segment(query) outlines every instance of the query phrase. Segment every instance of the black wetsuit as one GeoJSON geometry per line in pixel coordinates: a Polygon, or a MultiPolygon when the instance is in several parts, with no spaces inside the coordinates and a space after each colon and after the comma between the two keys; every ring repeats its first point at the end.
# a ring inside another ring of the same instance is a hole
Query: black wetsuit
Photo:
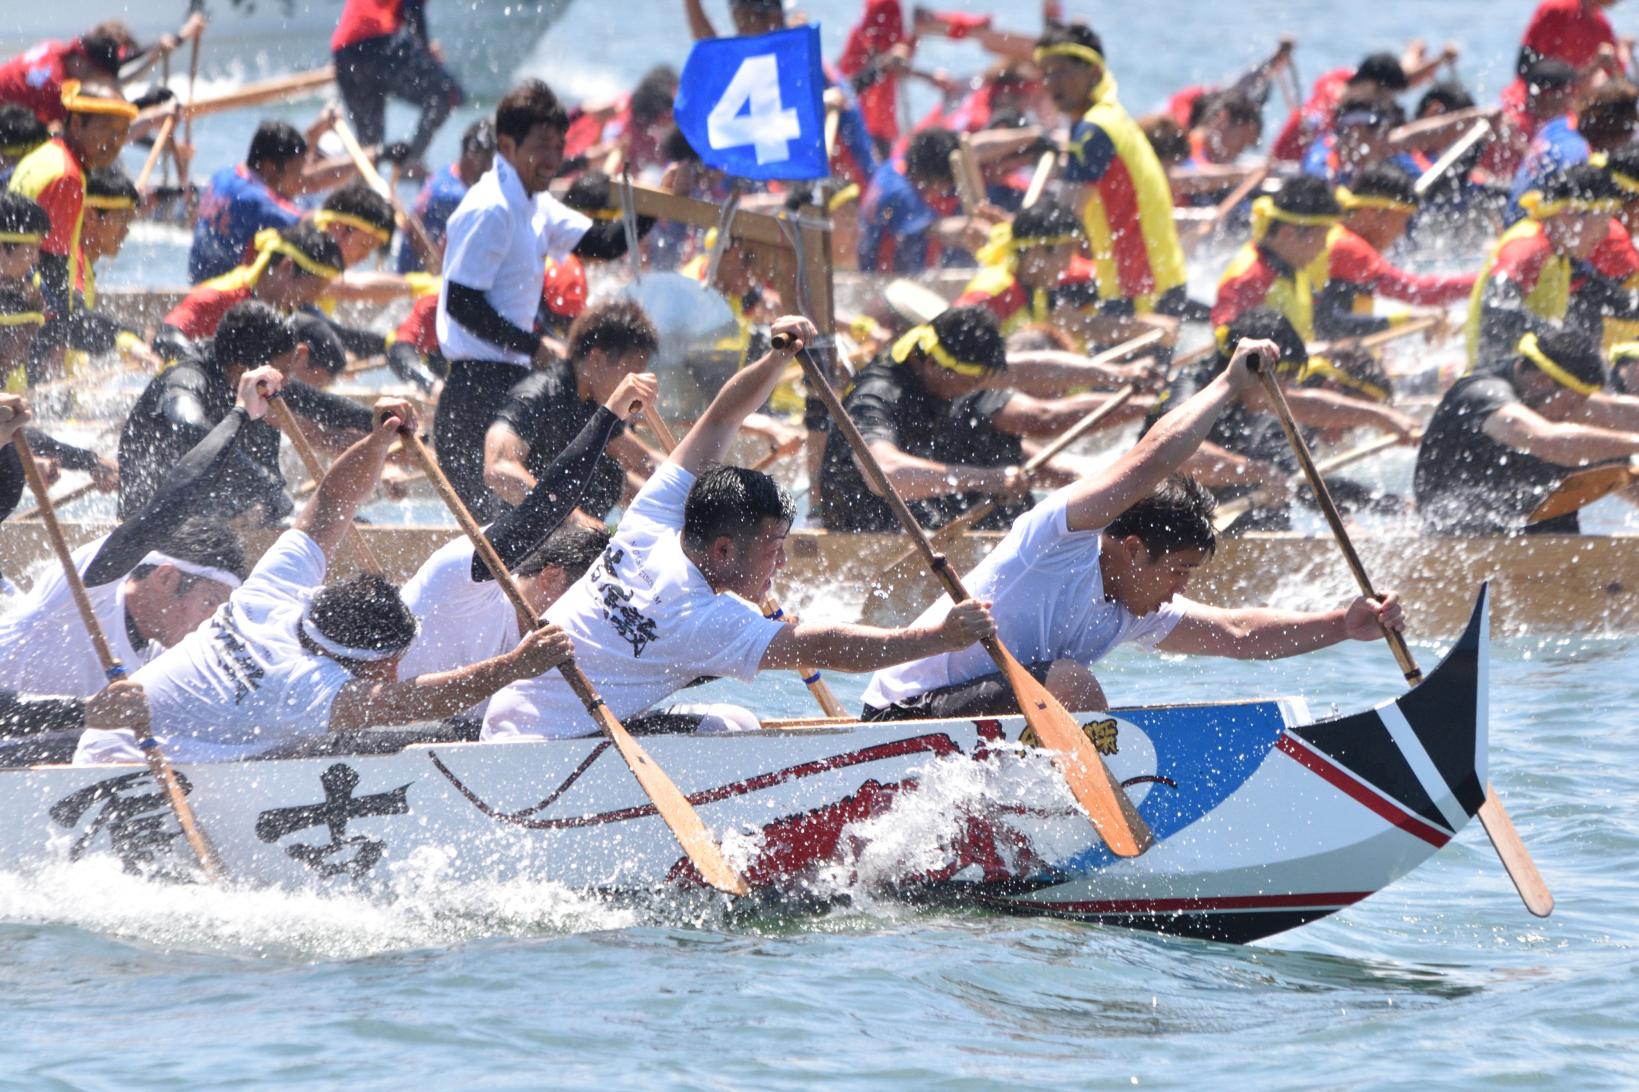
{"type": "MultiPolygon", "coordinates": [[[[509,389],[494,421],[505,424],[529,446],[525,467],[538,482],[543,480],[548,468],[599,410],[599,403],[582,399],[577,391],[575,370],[569,362],[563,360],[529,374],[509,389]]],[[[591,517],[602,520],[619,501],[625,481],[623,468],[606,453],[601,453],[584,488],[580,506],[591,517]]]]}
{"type": "MultiPolygon", "coordinates": [[[[911,369],[883,356],[858,373],[844,403],[866,442],[886,441],[910,455],[944,463],[971,466],[1013,466],[1022,463],[1022,445],[1018,437],[999,431],[993,423],[994,417],[1011,399],[1013,391],[979,390],[951,402],[936,396],[922,384],[911,369]]],[[[827,438],[820,480],[820,510],[826,528],[839,531],[892,531],[899,527],[886,503],[868,489],[844,437],[833,431],[827,438]]],[[[993,498],[985,494],[969,493],[929,498],[911,503],[911,509],[925,528],[941,526],[968,508],[993,498]]],[[[1028,508],[1027,498],[1005,500],[980,526],[1007,526],[1028,508]]]]}
{"type": "Polygon", "coordinates": [[[1578,533],[1579,523],[1575,512],[1525,528],[1526,517],[1553,491],[1567,469],[1504,445],[1484,433],[1484,425],[1491,415],[1505,406],[1522,402],[1511,378],[1494,374],[1478,374],[1460,378],[1442,399],[1425,430],[1415,466],[1414,484],[1418,510],[1426,526],[1439,534],[1482,535],[1513,533],[1578,533]]]}

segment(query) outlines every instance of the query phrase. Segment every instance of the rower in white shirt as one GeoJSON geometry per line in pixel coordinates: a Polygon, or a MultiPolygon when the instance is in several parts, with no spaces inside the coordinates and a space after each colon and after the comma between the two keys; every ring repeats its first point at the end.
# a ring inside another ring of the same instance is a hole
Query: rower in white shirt
{"type": "MultiPolygon", "coordinates": [[[[550,463],[519,505],[487,528],[487,535],[516,581],[533,614],[540,615],[589,568],[609,542],[606,530],[566,519],[576,510],[589,483],[598,475],[605,446],[621,425],[657,397],[657,380],[652,372],[625,375],[571,443],[550,463]]],[[[420,632],[400,663],[400,673],[410,675],[449,670],[495,656],[515,646],[520,638],[518,613],[475,552],[471,540],[463,534],[436,551],[403,587],[403,599],[420,623],[420,632]]],[[[485,702],[474,711],[474,719],[481,721],[485,702]]]]}
{"type": "MultiPolygon", "coordinates": [[[[839,671],[863,671],[966,647],[994,631],[983,603],[961,603],[937,624],[890,630],[858,625],[777,622],[763,617],[757,606],[784,560],[784,544],[795,510],[789,495],[767,474],[721,464],[743,419],[765,402],[794,353],[817,334],[805,318],[785,317],[774,323],[773,333],[790,335],[792,345],[769,353],[732,377],[627,509],[604,556],[546,612],[546,619],[563,627],[575,644],[576,658],[612,712],[623,721],[650,710],[697,678],[727,676],[748,681],[764,670],[795,668],[798,664],[839,671]]],[[[566,683],[556,673],[519,682],[499,692],[491,702],[482,729],[484,739],[582,736],[597,730],[566,683]]],[[[702,729],[756,724],[749,712],[731,719],[715,716],[697,722],[702,729]]]]}
{"type": "MultiPolygon", "coordinates": [[[[1119,644],[1130,641],[1169,652],[1264,660],[1297,655],[1349,639],[1378,640],[1385,624],[1398,630],[1404,624],[1397,595],[1357,599],[1345,608],[1321,612],[1216,608],[1180,597],[1191,575],[1209,560],[1215,546],[1212,493],[1176,470],[1196,451],[1220,414],[1244,397],[1259,399],[1259,383],[1247,365],[1255,354],[1273,369],[1281,354],[1274,341],[1240,338],[1228,365],[1200,391],[1160,419],[1133,449],[1105,470],[1055,492],[1028,512],[963,581],[972,593],[990,600],[1001,641],[1069,710],[1105,710],[1106,697],[1090,666],[1119,644]]],[[[968,649],[929,657],[876,672],[863,696],[865,720],[997,716],[1018,713],[1015,696],[982,649],[968,649]]],[[[946,599],[926,609],[917,624],[935,624],[952,608],[946,599]]]]}
{"type": "MultiPolygon", "coordinates": [[[[530,632],[513,650],[461,669],[398,681],[396,665],[415,637],[417,623],[393,585],[373,573],[325,584],[327,566],[361,502],[373,492],[390,447],[403,427],[416,427],[414,407],[401,400],[381,399],[375,407],[373,431],[338,457],[293,525],[265,553],[245,581],[203,625],[134,676],[148,696],[153,733],[175,761],[216,761],[252,757],[323,734],[442,718],[469,707],[510,682],[548,671],[571,654],[563,632],[552,625],[530,632]]],[[[85,732],[73,760],[80,765],[143,761],[130,730],[85,732]]],[[[239,407],[249,419],[260,419],[268,405],[258,386],[276,394],[282,379],[271,367],[248,374],[239,384],[239,407]]]]}

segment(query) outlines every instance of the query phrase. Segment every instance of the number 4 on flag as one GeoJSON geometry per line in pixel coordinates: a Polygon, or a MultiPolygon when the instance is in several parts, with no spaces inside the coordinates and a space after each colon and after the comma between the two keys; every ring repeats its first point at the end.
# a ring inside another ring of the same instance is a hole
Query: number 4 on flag
{"type": "Polygon", "coordinates": [[[824,145],[823,75],[818,30],[810,25],[760,36],[708,40],[695,43],[681,75],[673,112],[678,126],[707,165],[742,178],[795,180],[826,177],[830,168],[824,145]]]}
{"type": "Polygon", "coordinates": [[[754,147],[758,164],[782,162],[790,158],[788,142],[801,138],[802,126],[796,109],[782,107],[777,58],[773,53],[744,58],[721,98],[708,115],[708,136],[713,150],[750,145],[754,147]]]}

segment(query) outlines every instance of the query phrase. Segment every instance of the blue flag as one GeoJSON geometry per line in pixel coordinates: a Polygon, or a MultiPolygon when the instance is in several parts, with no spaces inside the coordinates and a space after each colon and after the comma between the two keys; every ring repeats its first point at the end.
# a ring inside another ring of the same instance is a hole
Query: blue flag
{"type": "Polygon", "coordinates": [[[710,39],[696,42],[683,68],[674,105],[675,122],[705,164],[741,178],[790,180],[822,178],[830,173],[824,142],[823,76],[818,28],[809,26],[757,36],[710,39]]]}

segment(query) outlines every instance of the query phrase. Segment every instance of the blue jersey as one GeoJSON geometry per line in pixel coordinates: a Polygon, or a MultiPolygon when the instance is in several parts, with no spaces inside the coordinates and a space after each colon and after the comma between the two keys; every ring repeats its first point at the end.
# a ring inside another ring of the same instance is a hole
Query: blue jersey
{"type": "Polygon", "coordinates": [[[257,233],[266,228],[284,228],[296,223],[301,217],[301,210],[290,201],[275,193],[244,164],[216,171],[201,196],[189,258],[189,277],[196,284],[228,272],[242,263],[257,233]]]}
{"type": "Polygon", "coordinates": [[[930,232],[942,216],[954,214],[957,210],[954,198],[945,203],[947,208],[934,208],[907,179],[901,163],[887,162],[874,173],[861,201],[858,249],[859,269],[864,272],[914,273],[939,264],[941,248],[930,232]]]}
{"type": "Polygon", "coordinates": [[[1511,226],[1526,216],[1519,199],[1528,191],[1539,188],[1548,177],[1589,159],[1590,148],[1587,142],[1574,128],[1569,117],[1562,116],[1549,121],[1540,128],[1531,142],[1512,183],[1508,207],[1505,214],[1505,226],[1511,226]]]}
{"type": "MultiPolygon", "coordinates": [[[[437,172],[427,179],[416,199],[414,210],[426,229],[430,241],[435,245],[443,244],[446,236],[448,221],[469,189],[459,176],[456,165],[452,164],[445,169],[437,172]]],[[[407,233],[400,237],[397,259],[397,271],[401,274],[424,270],[424,265],[407,233]]]]}

